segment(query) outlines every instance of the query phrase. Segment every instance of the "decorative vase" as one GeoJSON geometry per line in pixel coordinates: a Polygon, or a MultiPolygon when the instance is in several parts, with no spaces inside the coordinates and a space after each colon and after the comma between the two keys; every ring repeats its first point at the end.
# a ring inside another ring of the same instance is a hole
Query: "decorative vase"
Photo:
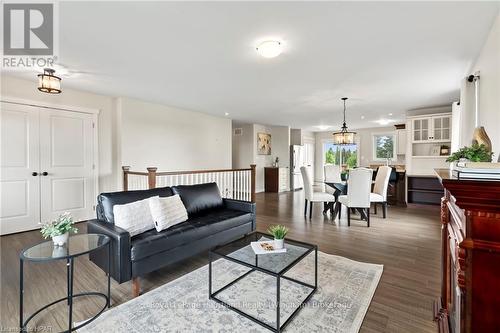
{"type": "Polygon", "coordinates": [[[67,243],[69,235],[68,231],[67,233],[66,233],[62,235],[54,236],[53,235],[52,240],[55,246],[63,246],[67,243]]]}
{"type": "Polygon", "coordinates": [[[483,126],[479,126],[474,129],[472,143],[476,143],[480,145],[483,144],[486,148],[487,151],[490,152],[492,151],[492,143],[483,126]]]}
{"type": "Polygon", "coordinates": [[[276,239],[275,237],[274,242],[274,247],[277,249],[283,249],[284,247],[284,239],[276,239]]]}

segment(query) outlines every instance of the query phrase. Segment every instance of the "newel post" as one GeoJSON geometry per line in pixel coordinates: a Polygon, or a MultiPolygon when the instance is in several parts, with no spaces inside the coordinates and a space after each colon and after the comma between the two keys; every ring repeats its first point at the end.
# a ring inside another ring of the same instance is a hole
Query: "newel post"
{"type": "Polygon", "coordinates": [[[254,203],[256,202],[256,194],[255,196],[256,188],[256,164],[252,164],[250,165],[251,171],[251,202],[254,203]]]}
{"type": "Polygon", "coordinates": [[[148,174],[148,183],[149,189],[152,189],[156,187],[156,177],[157,167],[149,167],[147,168],[148,174]]]}
{"type": "Polygon", "coordinates": [[[123,191],[128,191],[128,175],[130,170],[130,166],[122,166],[123,174],[123,191]]]}

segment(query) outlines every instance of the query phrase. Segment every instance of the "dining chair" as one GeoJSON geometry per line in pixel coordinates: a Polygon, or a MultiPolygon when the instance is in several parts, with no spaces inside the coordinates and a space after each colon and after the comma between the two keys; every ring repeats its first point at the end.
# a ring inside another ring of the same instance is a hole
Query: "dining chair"
{"type": "Polygon", "coordinates": [[[312,216],[313,203],[316,202],[329,203],[335,201],[335,197],[331,194],[324,192],[315,192],[313,189],[313,182],[311,174],[308,168],[304,166],[300,168],[303,181],[305,196],[305,201],[304,216],[308,215],[307,214],[307,209],[308,201],[310,206],[309,209],[309,218],[313,217],[312,216]]]}
{"type": "Polygon", "coordinates": [[[383,218],[386,218],[387,212],[387,193],[390,177],[392,172],[392,168],[387,166],[380,166],[377,171],[374,185],[373,190],[370,194],[370,202],[374,204],[374,213],[377,214],[377,204],[382,204],[383,212],[383,218]]]}
{"type": "MultiPolygon", "coordinates": [[[[373,170],[371,169],[359,167],[349,171],[348,186],[348,190],[347,195],[340,195],[338,198],[338,204],[343,205],[347,207],[347,216],[348,226],[350,226],[350,222],[351,208],[366,210],[367,224],[368,228],[370,225],[370,198],[372,178],[373,170]]],[[[340,205],[338,210],[339,221],[341,216],[341,207],[340,205]]]]}
{"type": "MultiPolygon", "coordinates": [[[[341,177],[340,166],[331,164],[328,164],[324,165],[324,181],[330,183],[342,183],[341,177]]],[[[333,195],[336,191],[334,188],[325,184],[325,191],[328,193],[333,195]]]]}

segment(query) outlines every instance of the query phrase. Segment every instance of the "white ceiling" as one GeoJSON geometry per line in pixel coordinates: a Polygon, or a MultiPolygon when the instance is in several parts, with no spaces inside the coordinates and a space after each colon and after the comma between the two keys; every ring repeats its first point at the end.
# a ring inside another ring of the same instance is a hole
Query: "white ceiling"
{"type": "MultiPolygon", "coordinates": [[[[60,62],[71,72],[63,81],[63,86],[114,96],[127,96],[222,116],[227,112],[234,120],[317,130],[317,125],[333,125],[332,129],[340,127],[342,106],[340,97],[349,96],[347,119],[350,128],[358,128],[379,126],[373,121],[383,118],[401,121],[406,110],[420,107],[448,104],[457,99],[460,80],[476,57],[499,10],[499,2],[469,2],[254,2],[106,2],[60,2],[60,62]],[[261,58],[254,49],[261,39],[278,38],[284,41],[284,53],[275,59],[261,58]]],[[[33,73],[19,75],[35,80],[33,73]]]]}

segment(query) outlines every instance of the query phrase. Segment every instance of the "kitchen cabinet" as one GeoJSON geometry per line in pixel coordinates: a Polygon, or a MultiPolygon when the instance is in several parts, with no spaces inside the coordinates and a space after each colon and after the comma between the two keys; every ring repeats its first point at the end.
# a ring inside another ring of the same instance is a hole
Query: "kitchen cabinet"
{"type": "Polygon", "coordinates": [[[407,133],[406,129],[398,129],[396,130],[397,140],[397,154],[400,155],[405,155],[406,153],[407,133]]]}
{"type": "Polygon", "coordinates": [[[411,120],[412,128],[411,127],[412,135],[412,143],[427,142],[449,142],[451,139],[451,114],[443,114],[441,115],[437,115],[414,118],[411,120]]]}

